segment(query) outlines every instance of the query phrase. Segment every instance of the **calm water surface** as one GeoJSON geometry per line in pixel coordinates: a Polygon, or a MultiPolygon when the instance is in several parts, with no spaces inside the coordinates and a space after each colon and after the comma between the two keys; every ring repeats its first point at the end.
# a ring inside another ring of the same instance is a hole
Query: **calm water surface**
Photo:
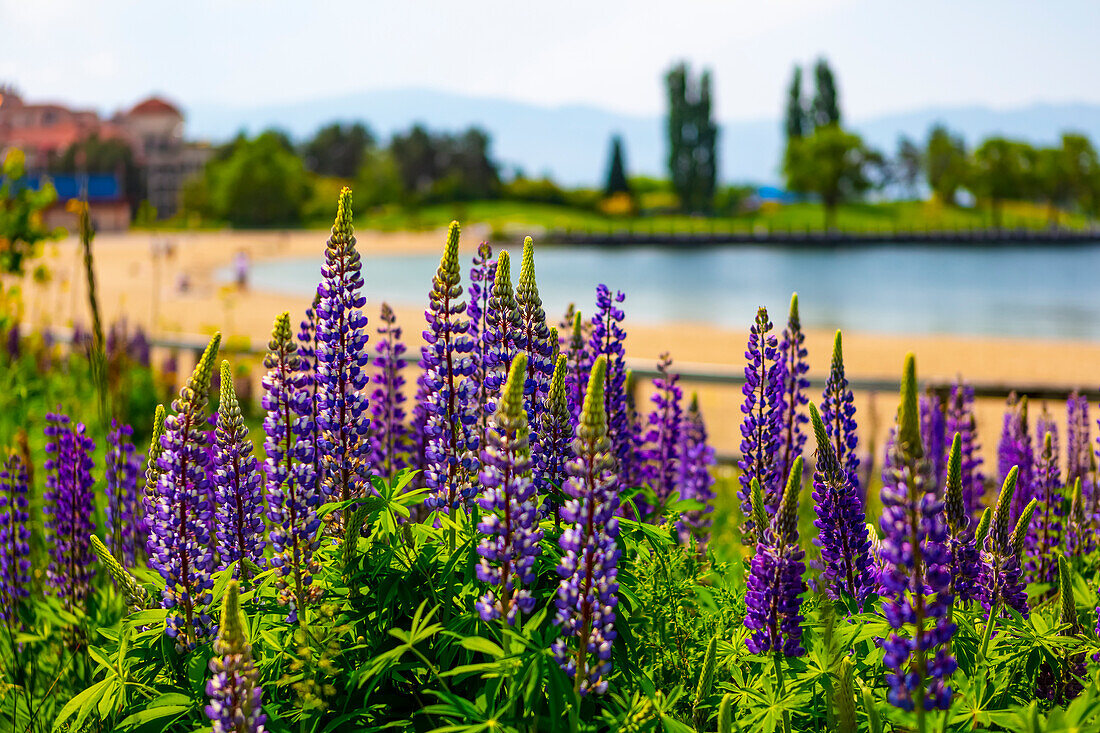
{"type": "MultiPolygon", "coordinates": [[[[997,249],[900,246],[822,250],[757,247],[679,249],[659,247],[602,248],[545,246],[536,250],[536,275],[547,312],[554,321],[570,301],[590,312],[597,282],[626,292],[627,319],[648,323],[703,322],[725,327],[747,328],[759,304],[767,305],[775,321],[782,320],[792,290],[799,292],[803,322],[806,327],[898,334],[942,333],[1100,340],[1100,247],[1010,246],[997,249]]],[[[424,304],[438,260],[438,255],[372,257],[363,264],[369,303],[424,304]]],[[[253,287],[311,296],[319,276],[319,259],[263,262],[253,266],[253,287]]],[[[513,283],[518,277],[519,251],[512,251],[513,283]]],[[[465,281],[469,267],[468,258],[463,264],[465,281]]]]}

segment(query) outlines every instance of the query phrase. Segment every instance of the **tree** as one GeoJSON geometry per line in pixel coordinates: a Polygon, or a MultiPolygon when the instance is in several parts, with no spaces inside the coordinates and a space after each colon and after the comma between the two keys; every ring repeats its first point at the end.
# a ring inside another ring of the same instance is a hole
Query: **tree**
{"type": "Polygon", "coordinates": [[[361,123],[347,125],[332,123],[319,129],[312,139],[303,144],[301,150],[306,168],[315,173],[343,178],[352,178],[356,176],[368,153],[375,143],[375,139],[369,130],[361,123]]]}
{"type": "Polygon", "coordinates": [[[615,135],[612,139],[610,159],[608,166],[607,182],[605,189],[605,196],[610,197],[621,193],[629,196],[631,192],[626,175],[622,140],[620,135],[615,135]]]}
{"type": "Polygon", "coordinates": [[[712,209],[717,177],[717,160],[716,155],[717,127],[713,119],[709,71],[704,71],[697,80],[693,78],[686,64],[680,63],[672,68],[665,77],[669,103],[667,123],[669,146],[669,169],[674,188],[680,199],[683,210],[691,212],[707,212],[712,209]]]}
{"type": "Polygon", "coordinates": [[[897,151],[892,166],[891,179],[902,186],[910,198],[916,198],[922,163],[922,153],[916,144],[907,137],[903,136],[899,138],[897,151]]]}
{"type": "Polygon", "coordinates": [[[21,182],[25,174],[25,160],[21,149],[12,149],[7,154],[0,169],[0,273],[22,275],[25,260],[34,255],[38,243],[59,237],[59,232],[47,228],[42,221],[42,215],[57,199],[56,190],[47,182],[36,191],[21,182]]]}
{"type": "Polygon", "coordinates": [[[994,227],[1001,227],[1001,208],[1004,200],[1028,198],[1037,191],[1036,154],[1031,145],[996,137],[985,140],[974,153],[973,181],[975,193],[989,202],[994,227]]]}
{"type": "Polygon", "coordinates": [[[1047,206],[1048,222],[1052,227],[1057,227],[1059,220],[1059,207],[1069,207],[1072,200],[1072,193],[1068,160],[1064,153],[1063,148],[1043,148],[1035,151],[1035,193],[1045,201],[1047,206]]]}
{"type": "Polygon", "coordinates": [[[812,104],[812,116],[814,126],[818,128],[833,125],[839,126],[841,122],[841,114],[839,106],[838,93],[834,76],[826,60],[822,58],[817,61],[815,68],[816,91],[812,104]]]}
{"type": "Polygon", "coordinates": [[[51,156],[47,166],[50,173],[57,174],[91,173],[102,174],[113,174],[120,177],[120,184],[131,207],[131,212],[136,212],[146,193],[143,171],[136,163],[131,147],[125,141],[115,138],[102,140],[95,134],[83,140],[72,144],[59,156],[51,156]]]}
{"type": "Polygon", "coordinates": [[[923,161],[926,178],[935,196],[944,204],[955,205],[957,191],[967,184],[970,166],[965,144],[961,137],[953,136],[943,125],[937,125],[932,129],[927,142],[923,161]]]}
{"type": "Polygon", "coordinates": [[[816,194],[822,199],[825,228],[835,228],[836,208],[843,202],[858,197],[872,187],[872,174],[882,161],[881,155],[865,146],[861,138],[834,125],[816,128],[809,137],[793,140],[788,144],[784,162],[784,172],[789,189],[816,194]]]}
{"type": "Polygon", "coordinates": [[[403,196],[409,203],[426,203],[435,201],[471,200],[495,197],[500,191],[499,169],[490,156],[490,139],[484,131],[473,127],[456,136],[448,134],[433,134],[420,125],[415,125],[408,133],[395,135],[391,140],[390,153],[401,180],[403,196]]]}
{"type": "Polygon", "coordinates": [[[792,80],[788,94],[785,123],[787,141],[801,137],[808,132],[810,122],[801,91],[802,67],[795,65],[792,80]]]}
{"type": "Polygon", "coordinates": [[[238,138],[227,158],[210,160],[204,172],[204,192],[192,189],[186,192],[186,201],[205,201],[214,217],[225,220],[236,226],[260,227],[297,224],[300,220],[302,211],[310,196],[310,184],[301,159],[286,147],[284,137],[276,132],[268,131],[251,140],[238,138]]]}
{"type": "Polygon", "coordinates": [[[1094,216],[1100,211],[1100,159],[1096,150],[1088,138],[1081,134],[1067,133],[1062,136],[1061,154],[1068,186],[1069,199],[1081,211],[1094,216]]]}

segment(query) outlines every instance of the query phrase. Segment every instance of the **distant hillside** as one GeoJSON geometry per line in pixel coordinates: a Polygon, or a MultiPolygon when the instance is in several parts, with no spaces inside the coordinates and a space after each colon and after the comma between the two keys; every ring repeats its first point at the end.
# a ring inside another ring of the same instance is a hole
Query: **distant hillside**
{"type": "MultiPolygon", "coordinates": [[[[665,156],[663,121],[660,117],[631,116],[589,106],[548,107],[488,97],[477,97],[420,89],[406,89],[369,92],[282,105],[252,107],[196,106],[188,109],[189,135],[221,141],[244,129],[254,132],[273,125],[300,139],[328,121],[364,120],[376,133],[385,136],[419,122],[436,129],[455,129],[476,123],[491,132],[495,157],[506,166],[516,166],[532,177],[546,172],[568,185],[596,185],[602,182],[611,134],[624,135],[628,167],[631,173],[663,174],[665,156]]],[[[1100,142],[1100,104],[1038,104],[1004,111],[980,107],[930,108],[854,121],[852,125],[873,145],[892,153],[901,134],[923,141],[931,125],[940,120],[972,142],[996,133],[1042,143],[1054,142],[1062,130],[1082,131],[1100,142]]],[[[721,124],[720,165],[723,181],[778,182],[781,150],[780,122],[776,120],[730,121],[721,124]]]]}

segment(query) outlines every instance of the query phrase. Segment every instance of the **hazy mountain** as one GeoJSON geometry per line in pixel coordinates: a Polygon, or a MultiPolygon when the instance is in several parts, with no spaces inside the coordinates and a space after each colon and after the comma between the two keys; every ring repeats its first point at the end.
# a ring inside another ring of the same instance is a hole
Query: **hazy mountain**
{"type": "MultiPolygon", "coordinates": [[[[331,120],[364,120],[376,134],[385,137],[418,121],[433,129],[458,129],[475,123],[491,132],[494,156],[507,167],[516,166],[532,177],[546,173],[569,185],[597,185],[603,182],[612,133],[624,136],[628,170],[632,173],[663,174],[665,149],[662,117],[633,116],[584,105],[549,107],[488,97],[477,97],[420,89],[404,89],[368,92],[281,105],[242,107],[199,105],[188,109],[189,135],[221,141],[243,129],[253,132],[274,125],[300,140],[331,120]]],[[[973,143],[989,135],[998,134],[1043,143],[1053,143],[1064,130],[1082,131],[1100,142],[1100,104],[1038,104],[1014,109],[996,110],[977,106],[928,108],[850,122],[872,145],[892,154],[901,134],[922,142],[933,124],[941,121],[973,143]]],[[[776,182],[779,178],[779,162],[782,146],[780,123],[778,119],[723,122],[719,142],[720,167],[723,181],[776,182]]]]}

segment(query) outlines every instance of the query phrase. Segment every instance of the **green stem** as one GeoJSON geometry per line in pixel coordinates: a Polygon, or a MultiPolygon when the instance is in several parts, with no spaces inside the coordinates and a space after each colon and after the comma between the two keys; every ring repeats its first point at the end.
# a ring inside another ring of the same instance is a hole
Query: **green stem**
{"type": "MultiPolygon", "coordinates": [[[[784,680],[781,668],[781,654],[777,652],[773,655],[774,667],[778,685],[778,695],[781,700],[785,697],[784,680]]],[[[791,733],[790,711],[784,710],[783,715],[783,729],[784,733],[791,733]]]]}
{"type": "Polygon", "coordinates": [[[995,620],[999,612],[999,603],[994,603],[991,606],[983,636],[983,638],[979,653],[979,659],[984,660],[986,656],[995,620]]]}

